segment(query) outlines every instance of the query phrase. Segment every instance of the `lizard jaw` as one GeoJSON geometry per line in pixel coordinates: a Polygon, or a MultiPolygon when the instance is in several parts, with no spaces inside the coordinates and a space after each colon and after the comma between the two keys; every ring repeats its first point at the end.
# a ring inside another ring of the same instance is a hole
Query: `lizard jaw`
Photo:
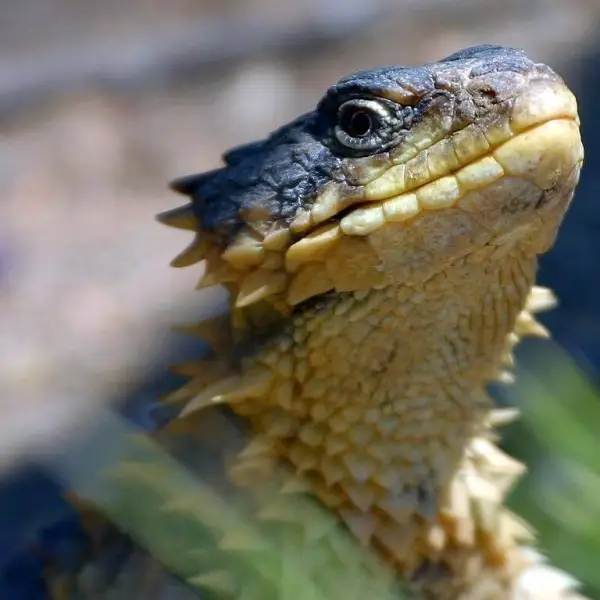
{"type": "MultiPolygon", "coordinates": [[[[232,305],[243,322],[247,307],[264,302],[284,316],[305,300],[333,291],[343,292],[425,280],[452,259],[482,245],[516,242],[519,237],[529,236],[538,253],[548,250],[577,181],[583,157],[575,98],[555,75],[529,82],[518,95],[503,101],[504,107],[491,111],[488,119],[459,126],[449,121],[425,120],[410,131],[406,141],[385,160],[369,158],[347,161],[347,176],[363,183],[353,187],[335,182],[326,185],[308,209],[300,210],[287,229],[276,228],[264,235],[252,227],[252,220],[264,218],[261,214],[247,216],[250,223],[222,250],[210,232],[202,232],[172,264],[182,267],[202,259],[208,260],[200,288],[220,283],[226,285],[233,296],[232,305]],[[437,212],[458,223],[460,239],[439,235],[437,212]],[[414,256],[429,255],[416,266],[407,263],[414,256]],[[443,265],[436,263],[436,257],[444,257],[443,265]]],[[[164,214],[162,219],[172,225],[190,229],[199,226],[190,208],[164,214]]]]}

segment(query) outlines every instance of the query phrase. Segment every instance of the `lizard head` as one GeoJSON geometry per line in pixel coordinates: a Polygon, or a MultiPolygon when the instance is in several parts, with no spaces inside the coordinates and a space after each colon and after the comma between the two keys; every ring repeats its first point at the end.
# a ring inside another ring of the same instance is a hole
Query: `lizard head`
{"type": "Polygon", "coordinates": [[[546,251],[552,244],[577,182],[583,157],[575,98],[560,77],[546,65],[531,62],[520,50],[483,45],[458,52],[438,62],[418,67],[386,67],[351,74],[330,88],[315,109],[275,132],[267,139],[226,152],[224,168],[179,179],[171,187],[193,199],[190,205],[160,215],[164,223],[197,231],[195,240],[172,264],[182,267],[206,258],[207,265],[202,286],[224,283],[232,293],[232,306],[241,311],[259,304],[288,314],[306,300],[335,292],[350,292],[395,285],[416,286],[467,255],[501,259],[516,245],[533,256],[546,251]]]}

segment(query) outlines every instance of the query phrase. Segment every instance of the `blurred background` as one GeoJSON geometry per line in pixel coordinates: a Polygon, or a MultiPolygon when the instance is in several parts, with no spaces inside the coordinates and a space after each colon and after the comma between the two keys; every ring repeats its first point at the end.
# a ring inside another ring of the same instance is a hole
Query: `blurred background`
{"type": "MultiPolygon", "coordinates": [[[[574,484],[561,452],[568,453],[580,431],[566,428],[549,441],[528,436],[528,421],[508,431],[506,444],[530,462],[531,475],[516,492],[514,502],[541,530],[543,544],[552,558],[585,580],[589,592],[600,598],[596,567],[600,565],[600,470],[595,435],[600,425],[593,388],[600,364],[600,234],[600,113],[597,109],[600,86],[600,4],[595,0],[311,0],[300,2],[265,0],[128,0],[0,0],[0,406],[0,567],[32,540],[49,516],[65,510],[56,484],[44,466],[48,456],[85,438],[104,404],[116,404],[142,424],[156,395],[171,386],[166,366],[191,353],[191,342],[171,334],[168,325],[197,317],[219,297],[219,292],[193,293],[199,271],[169,269],[168,262],[189,241],[186,235],[155,224],[153,215],[179,202],[165,187],[172,178],[218,166],[221,151],[262,136],[285,121],[313,107],[328,85],[349,72],[384,64],[432,61],[470,44],[489,43],[522,47],[534,58],[553,65],[579,96],[587,160],[578,193],[553,252],[543,258],[540,279],[560,297],[560,307],[542,319],[578,368],[567,367],[560,403],[582,409],[573,422],[588,426],[586,453],[570,458],[587,474],[574,484]],[[555,503],[547,508],[540,499],[574,490],[589,496],[587,520],[568,523],[555,503]]],[[[533,368],[543,349],[526,345],[521,352],[524,364],[533,368]]],[[[538,359],[539,377],[555,370],[538,359]]],[[[531,418],[544,419],[545,412],[531,408],[531,418]]],[[[553,429],[538,420],[538,430],[553,429]]]]}

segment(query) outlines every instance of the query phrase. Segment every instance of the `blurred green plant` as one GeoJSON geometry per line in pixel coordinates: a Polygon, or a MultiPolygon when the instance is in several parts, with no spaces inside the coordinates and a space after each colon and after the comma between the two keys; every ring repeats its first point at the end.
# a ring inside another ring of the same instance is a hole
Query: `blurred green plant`
{"type": "MultiPolygon", "coordinates": [[[[332,515],[306,494],[291,494],[287,507],[294,521],[279,527],[257,529],[248,517],[253,507],[244,496],[224,498],[182,466],[143,432],[136,432],[118,417],[107,412],[102,423],[103,439],[110,439],[113,450],[106,458],[102,477],[97,477],[75,460],[61,472],[81,499],[88,500],[143,548],[193,588],[246,600],[280,600],[286,598],[297,600],[362,600],[371,597],[381,600],[402,600],[405,596],[391,570],[379,559],[359,545],[332,515]]],[[[270,499],[269,494],[281,488],[276,478],[286,481],[286,473],[272,474],[274,487],[261,492],[261,503],[270,499]]]]}
{"type": "Polygon", "coordinates": [[[600,599],[600,394],[575,362],[557,347],[546,342],[527,357],[527,368],[519,371],[512,400],[522,412],[522,419],[506,430],[504,438],[505,445],[510,452],[529,466],[529,472],[518,484],[509,502],[513,509],[532,524],[537,531],[539,547],[552,563],[567,571],[583,583],[585,593],[596,600],[600,599]]]}
{"type": "MultiPolygon", "coordinates": [[[[305,529],[318,532],[309,543],[292,527],[256,530],[245,516],[252,508],[239,498],[222,498],[212,488],[196,478],[141,431],[137,433],[115,415],[106,412],[102,438],[112,440],[104,477],[96,478],[90,469],[74,463],[62,473],[80,496],[89,499],[130,536],[172,571],[195,588],[210,587],[241,598],[312,600],[361,600],[370,596],[382,600],[399,600],[408,595],[396,587],[391,573],[335,523],[333,517],[306,496],[297,495],[293,513],[305,522],[305,529]],[[226,538],[227,553],[214,550],[226,538]],[[231,568],[239,577],[231,579],[231,568]]],[[[600,445],[597,434],[600,427],[600,397],[590,382],[565,354],[546,342],[533,360],[525,360],[512,393],[512,401],[522,410],[522,419],[505,430],[504,446],[529,466],[529,474],[521,480],[510,499],[510,506],[537,529],[539,547],[554,565],[567,571],[583,583],[587,596],[600,600],[600,445]]]]}

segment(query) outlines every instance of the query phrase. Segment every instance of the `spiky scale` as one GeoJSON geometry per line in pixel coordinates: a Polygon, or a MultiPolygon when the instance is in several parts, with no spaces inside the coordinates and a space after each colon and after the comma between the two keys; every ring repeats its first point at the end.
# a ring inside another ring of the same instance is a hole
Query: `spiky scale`
{"type": "Polygon", "coordinates": [[[158,221],[168,226],[175,228],[194,231],[197,231],[199,227],[199,222],[193,211],[193,204],[188,204],[183,206],[160,213],[156,217],[158,221]]]}
{"type": "Polygon", "coordinates": [[[524,311],[519,314],[515,323],[515,332],[520,336],[529,336],[547,339],[550,337],[549,331],[540,323],[536,320],[531,312],[528,311],[524,311]]]}
{"type": "Polygon", "coordinates": [[[259,436],[249,441],[231,462],[227,469],[228,477],[240,487],[253,487],[262,482],[275,470],[277,463],[277,453],[273,444],[268,438],[259,436]]]}
{"type": "Polygon", "coordinates": [[[218,381],[210,385],[201,392],[195,395],[183,408],[180,416],[184,417],[196,411],[201,410],[209,406],[220,403],[225,403],[228,401],[226,395],[230,392],[235,392],[238,388],[242,381],[242,377],[238,375],[234,375],[218,381]]]}
{"type": "Polygon", "coordinates": [[[261,264],[265,256],[265,252],[261,237],[249,231],[242,231],[237,237],[234,242],[227,247],[223,252],[221,256],[223,260],[227,262],[237,269],[244,270],[261,264]]]}
{"type": "Polygon", "coordinates": [[[249,399],[259,398],[267,393],[273,385],[275,380],[274,373],[268,368],[261,366],[256,366],[244,373],[242,380],[232,391],[227,394],[227,402],[236,402],[249,399]]]}
{"type": "Polygon", "coordinates": [[[205,359],[173,367],[173,372],[179,374],[193,378],[190,382],[165,396],[163,402],[170,404],[176,404],[189,401],[210,386],[223,380],[225,376],[230,370],[229,365],[225,362],[208,359],[205,359]]]}
{"type": "Polygon", "coordinates": [[[207,268],[196,285],[196,290],[204,290],[218,285],[222,285],[236,280],[236,278],[227,267],[224,263],[211,269],[207,268]]]}
{"type": "Polygon", "coordinates": [[[335,245],[342,237],[342,233],[338,224],[334,223],[323,227],[302,238],[290,247],[287,251],[285,258],[286,267],[288,271],[295,272],[300,265],[310,262],[316,262],[324,260],[335,245]]]}
{"type": "Polygon", "coordinates": [[[526,302],[526,310],[527,310],[533,313],[542,312],[555,308],[558,302],[556,296],[550,289],[539,286],[533,286],[526,302]]]}
{"type": "Polygon", "coordinates": [[[373,535],[378,525],[376,517],[371,513],[367,513],[354,509],[341,509],[340,514],[342,519],[362,545],[367,546],[370,542],[373,535]]]}
{"type": "Polygon", "coordinates": [[[290,305],[296,305],[311,297],[326,293],[334,288],[334,283],[326,271],[323,265],[319,264],[310,264],[303,267],[294,275],[287,292],[287,300],[290,305]]]}
{"type": "Polygon", "coordinates": [[[507,408],[495,409],[490,412],[489,418],[489,422],[491,427],[502,427],[514,422],[519,418],[520,414],[519,409],[512,407],[507,408]]]}
{"type": "Polygon", "coordinates": [[[209,241],[205,239],[203,234],[198,233],[190,244],[170,262],[170,266],[177,268],[183,268],[197,263],[205,259],[210,247],[209,241]]]}
{"type": "Polygon", "coordinates": [[[241,276],[230,264],[223,260],[221,252],[219,247],[212,244],[206,252],[206,259],[204,272],[201,277],[196,286],[197,290],[205,289],[212,286],[238,282],[241,276]]]}
{"type": "Polygon", "coordinates": [[[410,521],[406,523],[384,522],[379,523],[374,535],[377,540],[390,554],[396,562],[404,562],[407,558],[411,545],[413,545],[416,537],[416,527],[414,523],[410,521]]]}
{"type": "Polygon", "coordinates": [[[274,230],[271,232],[266,234],[263,240],[263,246],[266,250],[273,251],[280,251],[285,249],[289,244],[291,240],[291,234],[288,228],[280,228],[274,230]]]}
{"type": "Polygon", "coordinates": [[[246,307],[284,291],[287,283],[287,276],[283,273],[279,273],[262,269],[258,269],[245,277],[240,286],[240,290],[235,300],[235,307],[238,308],[246,307]]]}

